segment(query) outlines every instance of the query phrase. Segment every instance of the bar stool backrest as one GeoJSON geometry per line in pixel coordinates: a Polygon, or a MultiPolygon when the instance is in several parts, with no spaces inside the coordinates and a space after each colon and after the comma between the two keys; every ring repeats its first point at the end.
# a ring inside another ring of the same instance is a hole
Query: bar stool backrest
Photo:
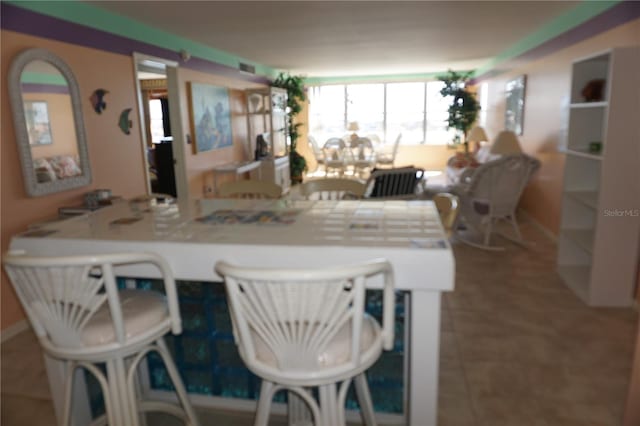
{"type": "MultiPolygon", "coordinates": [[[[129,343],[123,319],[122,295],[117,286],[114,267],[135,264],[144,264],[155,268],[163,276],[168,313],[159,319],[154,326],[135,336],[136,341],[143,340],[156,334],[159,328],[166,328],[176,334],[181,333],[181,323],[175,284],[169,267],[163,259],[151,253],[129,253],[87,256],[47,257],[31,256],[9,252],[3,259],[5,269],[36,333],[43,345],[55,353],[99,350],[104,351],[105,345],[87,345],[83,329],[94,322],[97,313],[102,316],[109,315],[112,323],[113,333],[105,344],[116,349],[129,343]],[[108,309],[101,309],[106,305],[108,309]]],[[[150,297],[162,297],[154,292],[148,292],[150,297]]],[[[105,318],[99,318],[103,323],[105,318]]]]}
{"type": "Polygon", "coordinates": [[[380,274],[384,275],[383,318],[382,331],[374,334],[379,340],[370,345],[378,350],[391,348],[393,344],[394,297],[392,271],[389,262],[378,260],[350,266],[316,269],[285,269],[251,268],[235,266],[225,262],[219,262],[214,269],[224,278],[229,301],[235,336],[241,356],[248,367],[261,377],[277,382],[285,381],[311,385],[324,378],[330,380],[338,375],[358,369],[361,352],[360,348],[364,314],[365,281],[369,277],[380,274]],[[323,353],[337,353],[326,348],[335,343],[338,333],[354,337],[338,341],[349,342],[341,353],[346,354],[343,363],[322,358],[323,353]]]}

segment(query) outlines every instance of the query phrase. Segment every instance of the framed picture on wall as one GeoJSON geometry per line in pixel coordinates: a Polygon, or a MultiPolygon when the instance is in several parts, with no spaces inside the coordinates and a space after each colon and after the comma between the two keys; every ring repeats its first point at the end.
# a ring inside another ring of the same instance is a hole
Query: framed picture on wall
{"type": "Polygon", "coordinates": [[[526,75],[523,75],[507,82],[506,87],[506,91],[505,128],[512,131],[518,135],[522,135],[523,133],[524,105],[525,99],[526,75]]]}
{"type": "Polygon", "coordinates": [[[24,106],[25,118],[29,140],[29,144],[34,146],[41,145],[47,145],[52,144],[51,122],[49,118],[48,105],[46,101],[24,101],[24,106]]]}
{"type": "Polygon", "coordinates": [[[194,140],[193,144],[195,153],[203,152],[232,146],[232,132],[229,93],[227,88],[206,84],[189,82],[190,112],[191,129],[194,140]]]}

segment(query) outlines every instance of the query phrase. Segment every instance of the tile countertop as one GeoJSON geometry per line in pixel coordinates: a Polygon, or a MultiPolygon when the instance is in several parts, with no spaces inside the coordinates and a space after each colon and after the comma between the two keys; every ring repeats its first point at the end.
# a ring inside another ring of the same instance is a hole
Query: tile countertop
{"type": "MultiPolygon", "coordinates": [[[[449,244],[441,227],[435,206],[430,201],[311,201],[206,199],[173,204],[158,204],[122,202],[85,215],[58,222],[15,236],[11,247],[27,249],[34,253],[45,253],[47,247],[60,246],[61,253],[75,254],[110,251],[118,249],[155,251],[168,257],[170,262],[175,263],[176,275],[191,279],[210,279],[213,262],[217,260],[212,251],[206,266],[194,265],[193,260],[202,256],[189,257],[185,253],[203,251],[203,245],[224,245],[225,259],[242,263],[246,259],[263,266],[304,266],[333,265],[382,257],[401,263],[403,267],[397,271],[399,288],[413,288],[424,286],[412,280],[403,281],[404,270],[414,277],[425,273],[425,262],[430,265],[430,275],[446,268],[446,276],[453,277],[453,258],[449,244]],[[64,244],[69,240],[74,240],[74,244],[64,244]],[[181,246],[177,254],[175,244],[181,246]],[[300,251],[302,247],[314,249],[300,251]]],[[[446,279],[446,287],[435,286],[440,290],[452,290],[453,279],[446,279]]]]}

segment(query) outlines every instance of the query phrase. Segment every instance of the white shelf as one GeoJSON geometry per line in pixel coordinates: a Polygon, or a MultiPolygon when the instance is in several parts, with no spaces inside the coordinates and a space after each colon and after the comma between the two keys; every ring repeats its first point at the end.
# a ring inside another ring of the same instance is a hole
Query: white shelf
{"type": "Polygon", "coordinates": [[[570,104],[570,108],[574,109],[583,108],[603,108],[608,106],[608,102],[604,101],[599,101],[601,102],[582,102],[574,103],[570,104]]]}
{"type": "Polygon", "coordinates": [[[562,234],[589,253],[590,255],[593,251],[594,237],[594,229],[574,229],[568,228],[562,230],[562,234]]]}
{"type": "Polygon", "coordinates": [[[640,84],[640,46],[610,49],[573,62],[571,69],[570,102],[566,144],[559,152],[565,153],[561,224],[558,241],[558,272],[569,287],[589,306],[630,306],[637,283],[638,236],[640,232],[640,218],[632,217],[607,218],[607,209],[637,209],[640,205],[640,201],[628,195],[640,191],[640,170],[637,166],[637,158],[629,154],[637,148],[638,111],[640,104],[636,89],[640,84]],[[589,152],[593,143],[601,144],[601,152],[589,152]],[[601,100],[587,103],[588,98],[601,100]]]}
{"type": "Polygon", "coordinates": [[[565,194],[569,196],[573,199],[585,205],[590,208],[597,209],[598,199],[598,191],[565,191],[565,194]]]}
{"type": "Polygon", "coordinates": [[[589,303],[590,265],[564,265],[559,267],[556,269],[565,282],[585,303],[589,303]]]}
{"type": "Polygon", "coordinates": [[[576,150],[565,148],[561,148],[563,149],[559,149],[559,152],[569,155],[572,155],[580,157],[594,160],[598,161],[602,161],[603,158],[601,154],[595,154],[576,150]]]}

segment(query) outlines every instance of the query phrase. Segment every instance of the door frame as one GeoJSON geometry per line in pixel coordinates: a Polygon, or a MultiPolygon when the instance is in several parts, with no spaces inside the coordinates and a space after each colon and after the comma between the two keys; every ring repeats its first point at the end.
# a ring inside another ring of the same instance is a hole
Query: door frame
{"type": "Polygon", "coordinates": [[[153,68],[166,75],[169,110],[169,118],[173,136],[172,147],[174,159],[174,170],[175,174],[177,198],[188,198],[188,187],[186,174],[183,132],[180,110],[180,97],[178,79],[178,62],[140,53],[134,51],[133,56],[136,95],[140,125],[139,128],[144,171],[147,194],[152,194],[149,175],[149,166],[147,156],[147,148],[148,144],[145,126],[144,109],[140,81],[137,75],[142,65],[146,68],[153,68]]]}

